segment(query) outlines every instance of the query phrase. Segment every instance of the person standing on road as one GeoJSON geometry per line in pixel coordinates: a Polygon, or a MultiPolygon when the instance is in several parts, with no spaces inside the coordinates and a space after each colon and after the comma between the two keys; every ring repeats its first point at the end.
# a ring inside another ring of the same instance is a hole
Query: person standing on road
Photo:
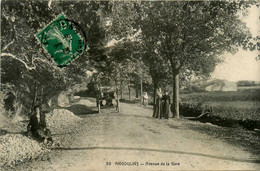
{"type": "Polygon", "coordinates": [[[157,96],[155,102],[154,115],[152,115],[156,118],[160,118],[161,120],[162,116],[162,113],[163,115],[162,110],[162,94],[160,90],[160,88],[157,92],[157,96]]]}
{"type": "Polygon", "coordinates": [[[170,100],[170,96],[169,96],[167,91],[165,91],[165,93],[162,98],[163,104],[163,108],[162,106],[163,110],[163,115],[165,119],[169,119],[170,107],[171,101],[170,100]]]}
{"type": "Polygon", "coordinates": [[[144,92],[143,99],[143,104],[145,108],[146,108],[146,107],[148,103],[148,96],[147,92],[144,92]]]}

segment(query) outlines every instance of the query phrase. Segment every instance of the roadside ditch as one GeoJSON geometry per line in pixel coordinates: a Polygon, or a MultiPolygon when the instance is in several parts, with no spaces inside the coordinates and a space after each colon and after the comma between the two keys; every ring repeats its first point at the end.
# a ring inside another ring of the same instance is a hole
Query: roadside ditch
{"type": "Polygon", "coordinates": [[[208,106],[204,107],[195,107],[188,104],[181,104],[180,107],[181,115],[190,120],[199,121],[203,123],[211,123],[211,124],[223,127],[228,127],[235,128],[239,127],[247,130],[260,132],[260,120],[245,119],[241,120],[237,119],[226,118],[215,115],[213,110],[208,106]]]}

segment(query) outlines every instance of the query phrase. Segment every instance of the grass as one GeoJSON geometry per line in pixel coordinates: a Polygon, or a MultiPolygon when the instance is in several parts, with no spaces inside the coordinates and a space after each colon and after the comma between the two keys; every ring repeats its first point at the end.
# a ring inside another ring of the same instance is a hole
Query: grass
{"type": "Polygon", "coordinates": [[[256,89],[253,91],[246,91],[228,92],[203,92],[199,93],[183,94],[181,95],[182,99],[182,101],[184,101],[186,102],[190,100],[193,101],[200,101],[201,103],[219,101],[225,102],[230,101],[260,101],[260,89],[256,89]]]}
{"type": "Polygon", "coordinates": [[[188,125],[190,129],[197,131],[207,134],[210,136],[220,139],[226,142],[235,146],[237,146],[257,156],[260,156],[260,143],[259,139],[260,137],[260,133],[255,131],[250,131],[243,129],[239,128],[235,128],[217,127],[205,124],[199,124],[195,122],[193,123],[186,124],[188,125]]]}
{"type": "Polygon", "coordinates": [[[212,107],[213,111],[213,115],[218,116],[222,118],[224,118],[236,120],[244,120],[248,119],[252,120],[256,120],[260,121],[260,89],[256,89],[255,91],[249,91],[251,92],[246,91],[230,92],[205,92],[201,93],[183,94],[181,96],[181,102],[187,104],[193,105],[194,106],[198,106],[200,103],[202,107],[208,105],[212,107]]]}
{"type": "Polygon", "coordinates": [[[224,118],[242,120],[248,119],[255,120],[260,120],[260,101],[232,101],[234,102],[229,101],[224,103],[218,102],[209,103],[213,108],[213,114],[224,118]]]}

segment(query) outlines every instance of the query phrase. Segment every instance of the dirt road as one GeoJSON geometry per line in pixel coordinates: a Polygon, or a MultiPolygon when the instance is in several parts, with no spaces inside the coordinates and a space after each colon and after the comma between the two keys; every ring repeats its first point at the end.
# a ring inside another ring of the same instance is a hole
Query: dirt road
{"type": "Polygon", "coordinates": [[[87,115],[83,116],[84,120],[80,131],[78,135],[66,135],[73,138],[72,142],[60,148],[53,149],[48,159],[41,161],[37,160],[30,163],[19,166],[16,170],[102,170],[106,169],[111,170],[178,170],[195,169],[199,170],[212,169],[227,169],[260,170],[260,161],[249,153],[215,138],[209,136],[192,130],[185,125],[188,121],[174,119],[166,120],[159,120],[152,117],[152,109],[144,109],[135,105],[122,103],[120,113],[114,113],[113,110],[108,110],[104,113],[87,115]]]}

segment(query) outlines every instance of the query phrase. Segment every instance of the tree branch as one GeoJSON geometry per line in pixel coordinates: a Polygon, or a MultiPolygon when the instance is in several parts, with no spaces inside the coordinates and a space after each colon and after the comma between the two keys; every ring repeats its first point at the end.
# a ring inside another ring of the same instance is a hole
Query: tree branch
{"type": "Polygon", "coordinates": [[[34,61],[37,60],[45,63],[49,63],[50,65],[50,61],[45,60],[40,58],[34,58],[33,57],[32,62],[34,66],[34,61]]]}
{"type": "Polygon", "coordinates": [[[3,51],[7,49],[10,45],[14,43],[14,40],[12,41],[5,46],[2,50],[3,51]]]}
{"type": "Polygon", "coordinates": [[[6,57],[4,56],[8,57],[7,56],[17,60],[22,63],[23,63],[26,68],[26,69],[31,70],[35,70],[36,68],[36,66],[31,67],[26,64],[28,63],[26,63],[22,60],[18,58],[14,55],[10,53],[1,53],[1,57],[6,57]]]}
{"type": "Polygon", "coordinates": [[[48,6],[51,10],[51,6],[52,0],[49,0],[48,5],[48,6]]]}

